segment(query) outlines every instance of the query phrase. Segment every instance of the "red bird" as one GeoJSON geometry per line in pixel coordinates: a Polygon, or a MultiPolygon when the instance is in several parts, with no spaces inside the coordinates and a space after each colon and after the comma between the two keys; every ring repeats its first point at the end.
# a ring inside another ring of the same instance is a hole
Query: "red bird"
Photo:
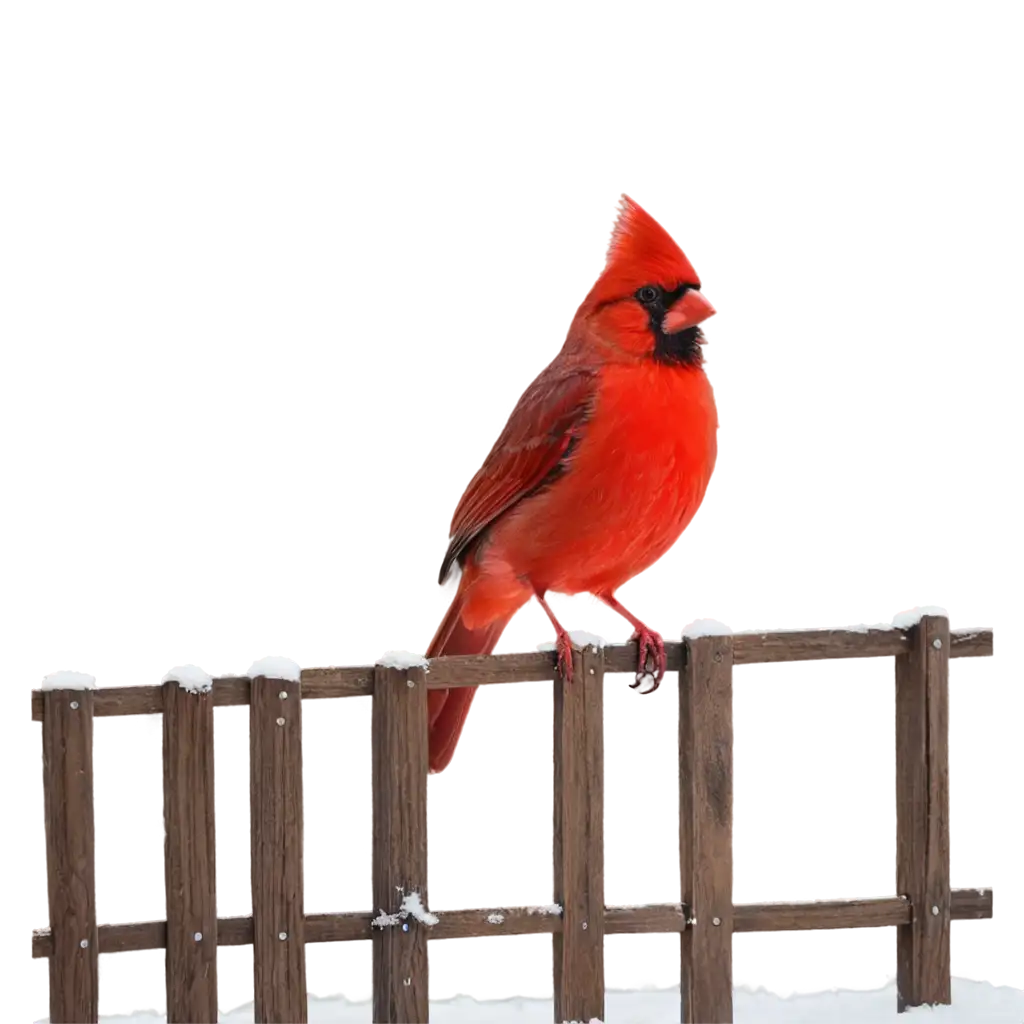
{"type": "MultiPolygon", "coordinates": [[[[703,335],[698,325],[716,312],[700,291],[701,283],[689,261],[665,230],[629,197],[623,196],[604,270],[575,315],[562,350],[522,395],[497,441],[457,506],[439,579],[443,583],[457,562],[462,569],[458,590],[428,650],[427,656],[490,653],[513,614],[535,596],[555,628],[559,668],[568,677],[572,670],[571,641],[544,598],[548,590],[569,594],[590,592],[633,624],[639,656],[636,687],[647,673],[659,684],[666,665],[663,639],[617,602],[615,590],[661,557],[681,535],[701,503],[716,461],[717,414],[712,389],[703,369],[703,335]]],[[[429,761],[431,772],[442,771],[450,761],[475,692],[475,686],[429,692],[429,761]]]]}

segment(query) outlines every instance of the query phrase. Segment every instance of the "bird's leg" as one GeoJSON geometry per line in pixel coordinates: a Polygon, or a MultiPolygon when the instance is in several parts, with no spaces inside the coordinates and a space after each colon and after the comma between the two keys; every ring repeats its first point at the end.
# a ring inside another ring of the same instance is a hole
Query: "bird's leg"
{"type": "Polygon", "coordinates": [[[544,598],[543,594],[538,592],[535,595],[539,603],[547,615],[556,632],[557,667],[560,674],[566,682],[571,682],[573,673],[572,642],[568,633],[557,620],[552,610],[544,598]]]}
{"type": "Polygon", "coordinates": [[[652,679],[652,685],[647,689],[641,690],[644,694],[652,692],[658,688],[665,673],[667,664],[667,658],[663,639],[661,635],[651,630],[631,613],[611,594],[596,594],[601,601],[628,620],[633,626],[635,631],[631,639],[638,641],[638,666],[634,683],[629,685],[636,690],[647,678],[652,679]]]}

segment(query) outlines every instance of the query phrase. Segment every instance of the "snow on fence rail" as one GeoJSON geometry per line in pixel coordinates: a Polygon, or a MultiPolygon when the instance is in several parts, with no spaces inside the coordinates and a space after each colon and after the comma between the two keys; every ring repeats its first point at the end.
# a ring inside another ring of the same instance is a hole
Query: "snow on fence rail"
{"type": "Polygon", "coordinates": [[[898,1007],[950,1001],[949,922],[992,917],[991,889],[950,889],[948,797],[948,658],[992,655],[991,629],[951,631],[944,615],[926,615],[906,627],[706,635],[666,644],[669,669],[680,674],[680,901],[658,905],[606,908],[603,897],[603,676],[636,670],[635,644],[574,651],[574,682],[567,684],[555,673],[553,653],[445,657],[421,666],[274,670],[289,678],[215,678],[208,690],[170,676],[162,686],[93,689],[57,677],[32,694],[32,718],[42,722],[50,927],[33,933],[32,956],[50,959],[50,1021],[98,1020],[97,953],[166,948],[168,1022],[217,1020],[216,950],[219,945],[253,945],[256,1021],[306,1021],[305,943],[370,939],[373,944],[373,1015],[375,1022],[428,1021],[428,939],[543,933],[553,935],[555,1021],[601,1019],[604,1014],[603,936],[618,933],[680,933],[682,1020],[714,1023],[732,1020],[732,934],[736,932],[896,926],[898,1007]],[[738,664],[894,655],[896,668],[897,895],[874,899],[734,905],[732,901],[732,667],[738,664]],[[431,912],[427,898],[427,690],[436,688],[554,678],[554,905],[431,912]],[[303,910],[301,716],[306,699],[372,695],[373,868],[371,912],[306,915],[303,910]],[[95,909],[92,778],[93,716],[163,713],[166,921],[97,926],[95,909]],[[253,915],[216,918],[214,854],[213,707],[250,704],[253,915]]]}

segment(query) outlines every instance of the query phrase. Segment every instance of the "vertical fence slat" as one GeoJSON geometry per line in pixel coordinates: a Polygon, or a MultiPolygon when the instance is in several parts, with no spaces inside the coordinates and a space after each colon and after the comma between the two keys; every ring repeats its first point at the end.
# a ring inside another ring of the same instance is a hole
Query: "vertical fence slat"
{"type": "Polygon", "coordinates": [[[93,725],[93,694],[87,690],[55,690],[43,692],[43,769],[49,911],[53,946],[49,961],[50,999],[50,1020],[55,1024],[67,1022],[94,1022],[98,1020],[98,935],[95,900],[94,833],[92,753],[93,725]]]}
{"type": "Polygon", "coordinates": [[[604,1013],[603,732],[604,650],[589,647],[573,653],[573,679],[568,684],[556,674],[554,690],[554,899],[562,908],[563,929],[553,936],[554,970],[554,1021],[604,1019],[604,1013]]]}
{"type": "Polygon", "coordinates": [[[250,711],[251,777],[251,874],[254,930],[254,982],[255,1018],[257,1022],[306,1022],[307,1006],[304,946],[302,761],[301,750],[301,702],[299,682],[259,677],[252,680],[250,711]]]}
{"type": "Polygon", "coordinates": [[[732,878],[732,638],[726,635],[687,639],[680,679],[680,853],[682,902],[690,908],[691,922],[681,937],[681,1021],[705,1024],[727,1024],[732,1021],[732,943],[733,921],[732,878]]]}
{"type": "Polygon", "coordinates": [[[165,880],[167,911],[166,983],[168,1024],[203,1024],[217,1021],[217,927],[215,881],[213,691],[193,693],[182,688],[176,681],[164,685],[163,742],[165,847],[165,880]]]}
{"type": "Polygon", "coordinates": [[[947,1004],[951,1002],[950,931],[948,728],[948,663],[950,646],[948,618],[926,615],[910,633],[910,651],[896,658],[897,889],[912,905],[912,922],[897,928],[897,975],[898,1011],[921,1004],[947,1004]]]}
{"type": "MultiPolygon", "coordinates": [[[[429,907],[427,892],[427,827],[426,806],[428,769],[427,694],[423,669],[398,669],[379,666],[375,669],[372,711],[373,867],[373,908],[384,917],[398,914],[405,897],[417,893],[423,906],[429,907]]],[[[373,1021],[382,1024],[425,1024],[428,1020],[428,964],[426,924],[410,915],[373,927],[373,1021]]]]}

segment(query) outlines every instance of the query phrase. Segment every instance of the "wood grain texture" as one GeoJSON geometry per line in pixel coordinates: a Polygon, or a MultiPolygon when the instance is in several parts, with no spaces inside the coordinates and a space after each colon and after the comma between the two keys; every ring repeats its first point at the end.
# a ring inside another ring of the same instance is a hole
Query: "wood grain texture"
{"type": "Polygon", "coordinates": [[[691,922],[681,939],[681,1020],[703,1024],[726,1024],[732,1020],[732,944],[733,922],[732,887],[732,691],[733,637],[711,636],[687,640],[683,668],[680,674],[680,856],[683,903],[691,908],[691,922]]]}
{"type": "Polygon", "coordinates": [[[217,991],[217,929],[215,875],[213,692],[190,693],[175,682],[165,683],[163,727],[163,767],[165,836],[166,948],[167,1017],[169,1024],[216,1022],[218,1018],[217,991]]]}
{"type": "Polygon", "coordinates": [[[307,1004],[304,945],[305,939],[303,900],[303,822],[301,689],[299,683],[261,677],[252,681],[250,710],[251,840],[251,875],[253,910],[254,980],[255,1020],[261,1022],[306,1022],[307,1004]]]}
{"type": "MultiPolygon", "coordinates": [[[[427,783],[428,767],[427,692],[424,669],[403,670],[379,666],[375,669],[372,714],[373,862],[373,897],[375,910],[384,916],[399,913],[404,896],[418,893],[424,907],[429,907],[427,885],[427,783]]],[[[373,928],[373,1021],[382,1024],[426,1024],[428,1017],[428,926],[410,916],[391,925],[373,928]]]]}
{"type": "Polygon", "coordinates": [[[556,673],[554,684],[554,903],[562,907],[562,930],[553,937],[554,1021],[604,1019],[604,923],[603,821],[604,817],[603,714],[604,650],[589,647],[573,652],[573,681],[567,682],[556,673]]]}
{"type": "Polygon", "coordinates": [[[98,958],[99,946],[95,899],[93,782],[92,756],[94,691],[56,690],[43,693],[43,778],[51,948],[49,967],[50,1020],[55,1024],[98,1020],[98,958]]]}
{"type": "Polygon", "coordinates": [[[844,929],[903,925],[911,919],[911,907],[910,902],[898,896],[872,899],[854,899],[827,901],[811,901],[791,903],[780,902],[753,904],[739,904],[734,906],[733,932],[755,932],[844,929]]]}
{"type": "MultiPolygon", "coordinates": [[[[906,652],[909,641],[904,632],[897,630],[856,631],[836,629],[734,634],[734,664],[898,655],[906,652]]],[[[481,656],[449,656],[431,660],[427,689],[546,680],[553,672],[553,654],[535,653],[481,656]]],[[[373,689],[373,666],[333,668],[314,668],[301,671],[303,700],[369,695],[373,689]]],[[[94,716],[151,714],[163,711],[163,691],[161,685],[98,689],[94,698],[94,716]]],[[[993,630],[987,628],[958,630],[950,634],[950,657],[992,656],[993,650],[993,630]]],[[[250,679],[243,677],[226,677],[213,680],[214,706],[245,705],[250,701],[250,679]]],[[[635,671],[637,652],[635,643],[606,646],[605,651],[605,672],[626,673],[635,671]]],[[[667,642],[668,671],[680,670],[682,643],[667,642]]],[[[32,719],[43,721],[42,690],[32,691],[32,719]]]]}
{"type": "Polygon", "coordinates": [[[925,1004],[948,1004],[951,1000],[949,871],[950,867],[948,748],[948,666],[950,647],[948,619],[927,615],[910,633],[910,650],[896,661],[897,884],[897,891],[908,898],[913,908],[912,920],[897,929],[897,979],[898,1009],[925,1004]]]}
{"type": "MultiPolygon", "coordinates": [[[[733,929],[738,935],[768,932],[801,932],[893,927],[910,921],[910,902],[897,896],[852,896],[790,901],[744,898],[733,903],[733,929]]],[[[466,907],[438,912],[438,922],[430,931],[432,939],[479,939],[515,935],[555,935],[562,928],[561,915],[540,903],[511,906],[466,907]]],[[[603,910],[605,935],[677,935],[686,928],[684,908],[680,903],[610,903],[603,910]]],[[[303,924],[306,943],[335,942],[366,944],[372,936],[371,922],[377,914],[368,909],[306,912],[303,924]]],[[[167,949],[167,921],[118,921],[99,925],[99,952],[104,953],[167,949]]],[[[1008,912],[1000,889],[966,889],[955,882],[949,896],[953,921],[1010,920],[1018,905],[1012,902],[1008,912]]],[[[252,946],[253,914],[235,913],[217,918],[217,946],[252,946]]],[[[31,948],[42,957],[53,955],[53,936],[48,927],[32,929],[31,948]]]]}

